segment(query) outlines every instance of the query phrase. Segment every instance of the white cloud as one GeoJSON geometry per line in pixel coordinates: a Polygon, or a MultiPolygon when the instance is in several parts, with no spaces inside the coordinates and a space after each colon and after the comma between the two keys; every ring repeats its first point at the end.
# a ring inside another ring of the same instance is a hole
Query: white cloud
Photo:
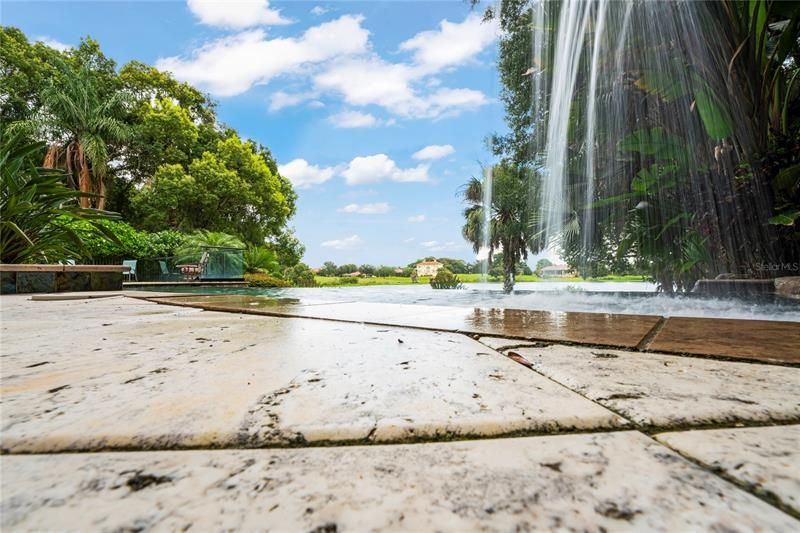
{"type": "Polygon", "coordinates": [[[455,23],[442,19],[438,30],[421,32],[400,45],[400,50],[413,51],[415,63],[425,70],[435,72],[448,67],[459,65],[473,58],[497,38],[497,26],[495,22],[484,22],[479,14],[471,13],[462,23],[455,23]]]}
{"type": "MultiPolygon", "coordinates": [[[[363,16],[349,15],[314,26],[294,37],[268,38],[264,30],[253,26],[282,18],[265,0],[246,2],[250,15],[243,16],[223,3],[200,0],[191,0],[200,19],[208,23],[247,30],[207,42],[186,55],[161,58],[155,63],[157,67],[171,72],[179,79],[199,86],[217,96],[232,96],[243,93],[257,84],[267,84],[280,75],[292,74],[311,86],[292,94],[279,92],[274,95],[269,108],[274,111],[307,101],[318,107],[318,97],[333,93],[352,107],[379,106],[395,117],[412,119],[449,117],[485,105],[489,99],[480,91],[467,88],[449,88],[444,86],[437,74],[470,61],[495,40],[496,22],[483,23],[478,15],[472,14],[460,22],[442,21],[437,29],[419,33],[400,44],[400,49],[412,56],[408,61],[386,61],[372,50],[368,31],[362,26],[363,16]],[[300,95],[314,94],[306,99],[300,95]]],[[[394,119],[389,118],[378,122],[389,126],[394,119]]],[[[311,11],[317,15],[325,9],[318,6],[311,11]]]]}
{"type": "Polygon", "coordinates": [[[295,106],[314,97],[314,93],[287,93],[283,91],[277,91],[270,96],[269,112],[276,112],[284,108],[295,106]]]}
{"type": "Polygon", "coordinates": [[[335,20],[309,28],[300,37],[267,39],[264,31],[260,29],[246,31],[212,41],[193,51],[189,59],[175,56],[157,59],[156,67],[169,71],[181,80],[204,87],[216,96],[231,96],[243,93],[254,85],[267,83],[273,78],[282,74],[293,72],[302,67],[327,61],[334,58],[363,52],[367,49],[369,32],[360,26],[364,18],[360,16],[345,15],[335,20]]]}
{"type": "Polygon", "coordinates": [[[327,248],[331,248],[339,250],[343,250],[355,248],[363,243],[362,239],[358,235],[354,235],[344,238],[325,241],[321,243],[321,246],[327,248]]]}
{"type": "Polygon", "coordinates": [[[464,110],[478,107],[488,102],[485,95],[480,91],[469,89],[438,88],[427,94],[421,93],[413,86],[423,73],[409,65],[386,62],[376,55],[357,57],[344,57],[333,62],[313,79],[317,90],[338,92],[349,105],[357,106],[378,105],[392,113],[407,118],[435,118],[445,115],[455,115],[464,110]]]}
{"type": "Polygon", "coordinates": [[[379,122],[377,118],[371,114],[354,111],[345,111],[329,117],[329,121],[336,127],[341,128],[353,128],[372,127],[378,125],[379,122]]]}
{"type": "Polygon", "coordinates": [[[408,222],[413,223],[420,223],[424,222],[426,218],[425,215],[418,215],[414,216],[408,217],[408,222]]]}
{"type": "Polygon", "coordinates": [[[454,251],[462,249],[465,245],[452,241],[441,242],[434,240],[430,241],[425,241],[420,244],[431,251],[439,252],[450,251],[454,251]]]}
{"type": "Polygon", "coordinates": [[[45,45],[49,47],[62,52],[72,48],[72,46],[68,45],[53,38],[45,36],[36,37],[36,41],[40,42],[45,45]]]}
{"type": "Polygon", "coordinates": [[[304,188],[323,183],[329,180],[336,174],[338,169],[335,167],[320,167],[316,165],[310,165],[305,159],[296,159],[284,165],[279,165],[279,170],[280,174],[288,178],[295,187],[304,188]]]}
{"type": "Polygon", "coordinates": [[[321,108],[325,107],[325,105],[322,101],[318,100],[313,100],[309,102],[308,107],[315,109],[321,108]]]}
{"type": "Polygon", "coordinates": [[[385,154],[376,154],[368,156],[360,156],[352,159],[342,173],[348,185],[380,182],[384,181],[407,182],[424,182],[429,180],[428,171],[428,165],[421,165],[403,170],[391,159],[385,154]]]}
{"type": "Polygon", "coordinates": [[[328,9],[318,5],[316,6],[310,10],[310,13],[317,16],[321,16],[329,11],[328,9]]]}
{"type": "Polygon", "coordinates": [[[389,203],[384,202],[379,203],[363,204],[351,203],[337,210],[340,212],[371,215],[376,214],[386,214],[390,209],[389,203]]]}
{"type": "Polygon", "coordinates": [[[429,145],[411,155],[413,158],[419,160],[436,160],[452,154],[456,151],[453,146],[448,144],[449,145],[429,145]]]}
{"type": "Polygon", "coordinates": [[[280,25],[289,24],[291,21],[281,16],[279,10],[270,8],[268,0],[188,0],[187,3],[190,10],[203,24],[232,29],[240,29],[263,25],[280,25]]]}
{"type": "Polygon", "coordinates": [[[415,239],[414,237],[410,237],[403,240],[404,243],[410,243],[414,241],[415,241],[415,239]]]}

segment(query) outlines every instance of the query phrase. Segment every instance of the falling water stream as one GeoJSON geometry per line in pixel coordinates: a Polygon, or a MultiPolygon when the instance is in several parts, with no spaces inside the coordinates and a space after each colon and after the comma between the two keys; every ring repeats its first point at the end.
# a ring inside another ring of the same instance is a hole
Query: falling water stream
{"type": "Polygon", "coordinates": [[[534,124],[529,156],[540,176],[541,190],[539,210],[542,229],[552,247],[577,255],[589,273],[600,249],[621,250],[656,271],[658,281],[670,291],[693,279],[725,273],[749,275],[762,263],[776,260],[767,219],[771,216],[771,193],[763,181],[742,171],[742,163],[755,153],[753,117],[743,90],[735,90],[728,62],[736,45],[726,33],[719,3],[698,1],[590,0],[543,1],[532,4],[530,69],[534,124]]]}

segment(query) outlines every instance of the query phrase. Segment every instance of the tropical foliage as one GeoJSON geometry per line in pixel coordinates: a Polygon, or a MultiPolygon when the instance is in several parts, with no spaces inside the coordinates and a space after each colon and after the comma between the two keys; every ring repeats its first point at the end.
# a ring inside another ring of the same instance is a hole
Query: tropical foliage
{"type": "Polygon", "coordinates": [[[262,273],[247,273],[244,277],[245,281],[247,282],[249,287],[262,288],[276,288],[291,287],[291,283],[287,281],[277,277],[262,273]]]}
{"type": "Polygon", "coordinates": [[[128,136],[128,126],[119,118],[124,111],[127,94],[124,90],[104,95],[97,85],[99,81],[86,64],[73,69],[61,61],[59,65],[61,75],[45,87],[41,93],[42,107],[32,119],[18,124],[31,130],[36,138],[47,140],[48,144],[43,166],[49,168],[61,168],[65,170],[74,187],[93,196],[83,195],[80,200],[82,208],[92,206],[102,210],[106,204],[105,194],[111,145],[124,141],[128,136]]]}
{"type": "Polygon", "coordinates": [[[216,232],[205,230],[200,230],[192,234],[185,236],[181,246],[177,249],[176,254],[181,262],[194,263],[198,262],[204,250],[208,248],[220,248],[241,249],[245,248],[244,243],[238,238],[232,235],[221,232],[216,232]]]}
{"type": "Polygon", "coordinates": [[[96,233],[88,221],[79,221],[70,225],[80,237],[84,246],[84,254],[76,259],[83,262],[117,263],[123,259],[163,258],[174,255],[184,242],[186,236],[178,232],[167,230],[152,233],[135,229],[131,225],[119,220],[101,220],[96,223],[106,230],[104,235],[96,233]],[[114,235],[114,240],[106,239],[105,234],[114,235]]]}
{"type": "MultiPolygon", "coordinates": [[[[800,6],[797,2],[724,0],[719,2],[635,2],[624,23],[633,28],[625,42],[612,41],[620,32],[611,31],[609,38],[618,48],[597,58],[597,72],[625,71],[604,85],[591,77],[593,31],[589,31],[578,71],[569,119],[566,171],[566,205],[560,238],[562,257],[585,276],[649,272],[665,291],[690,289],[697,278],[728,272],[757,277],[759,263],[796,264],[800,258],[800,22],[800,6]],[[587,141],[587,102],[595,96],[596,135],[587,141]],[[681,26],[690,12],[700,22],[689,30],[681,26]],[[655,19],[663,26],[658,32],[646,31],[655,19]],[[681,31],[688,36],[684,43],[669,36],[681,31]]],[[[502,29],[499,63],[509,134],[492,136],[492,145],[500,158],[530,172],[533,188],[541,185],[540,172],[548,155],[544,143],[549,118],[550,89],[556,69],[554,36],[558,30],[560,2],[533,3],[527,0],[506,0],[485,14],[498,20],[502,29]],[[535,58],[532,53],[537,38],[552,45],[535,58]],[[548,10],[543,19],[536,16],[535,6],[548,10]]],[[[538,226],[540,215],[534,214],[530,224],[538,226]]],[[[605,24],[622,23],[611,15],[605,24]]],[[[609,3],[610,9],[626,5],[609,3]]]]}
{"type": "Polygon", "coordinates": [[[87,37],[76,47],[62,52],[28,40],[17,28],[1,27],[0,38],[0,120],[11,129],[26,134],[28,142],[41,142],[31,156],[45,166],[66,170],[67,185],[86,194],[77,197],[84,205],[118,212],[135,231],[156,233],[171,231],[192,234],[200,230],[227,233],[250,245],[270,247],[277,255],[281,270],[298,264],[305,250],[286,223],[295,213],[296,195],[289,181],[278,172],[278,166],[267,147],[240,138],[236,131],[218,121],[214,102],[196,88],[176,80],[169,74],[134,60],[121,67],[104,55],[97,42],[87,37]]]}
{"type": "Polygon", "coordinates": [[[484,193],[485,179],[472,178],[462,189],[462,197],[467,206],[464,211],[466,221],[462,229],[463,237],[472,244],[475,252],[479,253],[483,250],[487,251],[490,264],[496,251],[502,251],[503,265],[503,284],[505,292],[511,292],[514,286],[517,266],[528,257],[529,252],[535,254],[543,249],[544,241],[537,226],[533,224],[536,196],[531,194],[531,177],[510,163],[504,163],[494,167],[492,174],[491,202],[487,206],[484,193]]]}
{"type": "Polygon", "coordinates": [[[79,202],[89,194],[66,187],[66,174],[58,170],[39,168],[33,163],[33,159],[43,148],[43,143],[27,143],[19,133],[14,135],[5,134],[0,141],[0,211],[0,260],[4,263],[51,263],[83,256],[87,251],[80,234],[72,224],[77,221],[82,221],[86,230],[113,239],[99,221],[113,214],[80,207],[79,202]]]}
{"type": "Polygon", "coordinates": [[[279,276],[281,271],[277,255],[273,250],[264,246],[248,246],[245,250],[243,255],[245,272],[248,273],[256,273],[269,274],[273,276],[279,276]]]}
{"type": "Polygon", "coordinates": [[[293,285],[303,287],[312,287],[316,286],[316,283],[313,271],[308,266],[303,263],[299,263],[286,269],[283,274],[285,279],[292,283],[293,285]]]}
{"type": "Polygon", "coordinates": [[[458,289],[463,288],[463,285],[459,279],[458,276],[446,269],[442,268],[436,273],[436,275],[430,279],[429,284],[434,289],[458,289]]]}

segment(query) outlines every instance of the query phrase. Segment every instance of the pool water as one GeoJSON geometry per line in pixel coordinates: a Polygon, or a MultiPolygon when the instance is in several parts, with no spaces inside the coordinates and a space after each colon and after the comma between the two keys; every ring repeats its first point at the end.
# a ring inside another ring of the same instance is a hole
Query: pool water
{"type": "Polygon", "coordinates": [[[518,283],[513,294],[503,294],[500,283],[470,284],[459,290],[435,290],[426,284],[412,285],[268,289],[242,288],[175,287],[168,291],[213,294],[242,294],[336,302],[364,302],[439,305],[445,306],[498,308],[629,314],[762,320],[800,321],[800,302],[772,296],[739,298],[717,298],[688,295],[669,296],[655,292],[655,284],[640,282],[537,282],[533,283],[518,283]]]}

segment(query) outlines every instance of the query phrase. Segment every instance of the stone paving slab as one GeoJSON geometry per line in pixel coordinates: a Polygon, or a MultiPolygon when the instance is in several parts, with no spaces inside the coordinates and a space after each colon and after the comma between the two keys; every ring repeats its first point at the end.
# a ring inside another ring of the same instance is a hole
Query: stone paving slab
{"type": "Polygon", "coordinates": [[[2,401],[0,448],[11,453],[81,450],[204,447],[250,447],[333,441],[393,441],[621,427],[626,421],[602,407],[522,367],[464,335],[318,320],[292,319],[201,311],[124,298],[110,298],[81,301],[11,302],[3,311],[2,375],[0,382],[2,401]]]}
{"type": "Polygon", "coordinates": [[[740,422],[800,421],[800,368],[726,361],[658,354],[556,345],[539,348],[523,347],[507,351],[526,358],[536,371],[621,414],[637,424],[645,426],[669,427],[740,422]]]}
{"type": "Polygon", "coordinates": [[[800,522],[635,431],[608,433],[407,445],[261,450],[219,450],[2,456],[1,526],[5,530],[62,530],[67,523],[74,530],[129,531],[147,529],[170,531],[268,530],[285,531],[519,531],[542,530],[581,531],[797,531],[800,522]]]}
{"type": "Polygon", "coordinates": [[[153,301],[178,305],[196,306],[219,311],[242,311],[272,315],[330,319],[419,328],[562,342],[575,342],[632,348],[637,346],[659,321],[659,317],[653,316],[500,309],[462,308],[456,307],[355,302],[323,305],[310,305],[305,301],[284,302],[257,296],[226,295],[191,298],[157,298],[153,301]]]}
{"type": "Polygon", "coordinates": [[[663,327],[654,337],[648,348],[655,351],[665,351],[677,353],[689,353],[728,357],[739,357],[770,362],[800,363],[800,324],[792,322],[767,321],[673,317],[668,319],[663,327]]]}
{"type": "Polygon", "coordinates": [[[690,457],[738,481],[750,489],[771,499],[776,499],[794,512],[796,516],[800,516],[800,425],[725,429],[663,433],[654,437],[686,456],[690,457]]]}

